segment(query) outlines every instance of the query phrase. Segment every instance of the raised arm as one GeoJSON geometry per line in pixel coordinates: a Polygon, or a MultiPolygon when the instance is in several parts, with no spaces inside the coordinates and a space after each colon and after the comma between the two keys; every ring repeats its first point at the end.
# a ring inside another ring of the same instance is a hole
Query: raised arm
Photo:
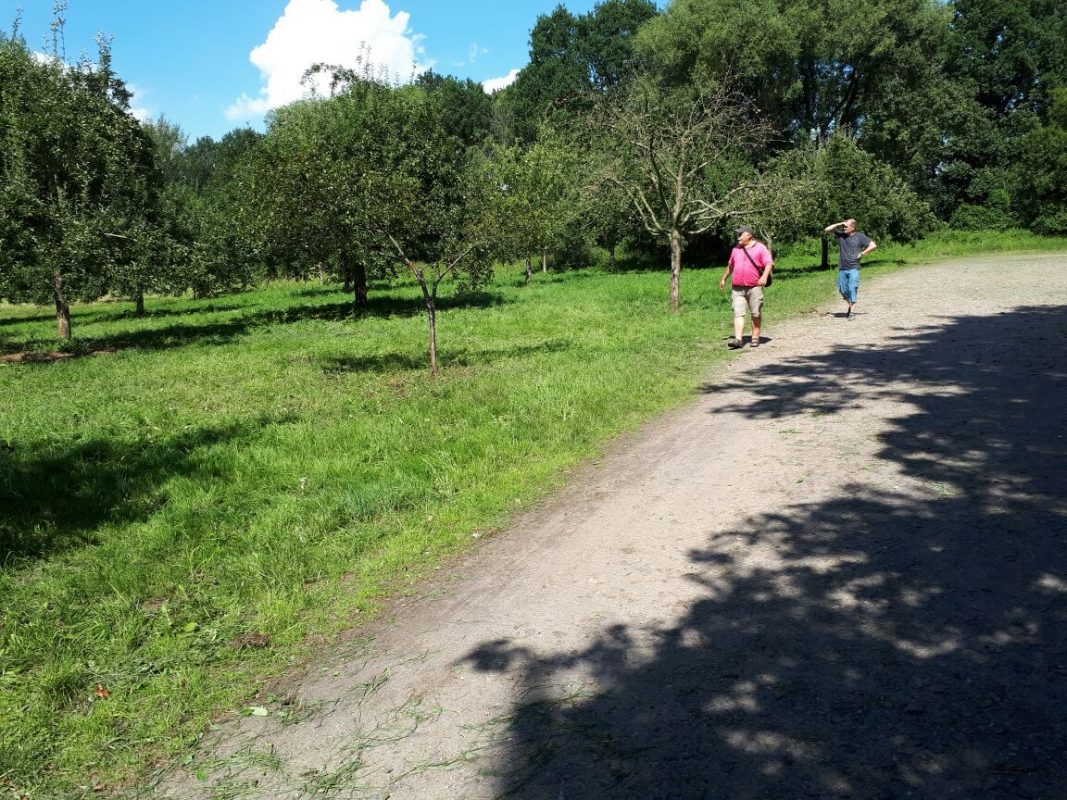
{"type": "Polygon", "coordinates": [[[824,233],[829,233],[833,232],[835,228],[841,227],[846,225],[846,221],[839,221],[841,222],[834,223],[824,228],[824,233]]]}

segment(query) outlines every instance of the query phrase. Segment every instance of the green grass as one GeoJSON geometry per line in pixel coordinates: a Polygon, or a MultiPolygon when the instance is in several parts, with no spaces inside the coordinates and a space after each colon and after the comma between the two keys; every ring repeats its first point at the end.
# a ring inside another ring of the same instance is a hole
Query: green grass
{"type": "MultiPolygon", "coordinates": [[[[209,720],[250,707],[257,688],[371,613],[384,598],[403,592],[444,557],[470,545],[473,534],[492,530],[560,484],[567,469],[597,453],[607,441],[689,398],[714,361],[729,357],[722,345],[730,330],[729,298],[716,289],[721,268],[682,272],[683,314],[667,313],[665,272],[607,274],[596,269],[537,276],[528,288],[508,269],[480,295],[449,300],[438,321],[443,374],[431,380],[426,365],[425,319],[414,287],[375,288],[371,313],[352,320],[342,293],[316,284],[281,284],[215,300],[151,299],[147,318],[133,318],[130,304],[109,302],[75,308],[73,357],[59,362],[0,365],[0,787],[36,797],[89,797],[98,780],[111,789],[141,776],[153,765],[188,752],[209,720]]],[[[767,307],[766,332],[773,337],[776,321],[832,299],[834,274],[814,270],[806,248],[797,248],[782,261],[767,307]]],[[[866,267],[870,274],[937,257],[998,249],[1067,249],[1067,241],[1013,235],[943,238],[909,248],[884,246],[866,267]]],[[[54,350],[53,321],[46,309],[0,306],[0,353],[54,350]]]]}

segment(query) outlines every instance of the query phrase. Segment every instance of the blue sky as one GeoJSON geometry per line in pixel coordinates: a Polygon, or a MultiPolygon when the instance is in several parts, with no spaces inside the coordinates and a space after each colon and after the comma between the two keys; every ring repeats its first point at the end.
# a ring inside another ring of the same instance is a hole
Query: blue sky
{"type": "MultiPolygon", "coordinates": [[[[67,59],[74,60],[83,52],[95,54],[95,37],[99,31],[111,36],[116,72],[134,91],[134,106],[139,116],[164,116],[180,125],[192,140],[202,135],[217,137],[244,124],[261,129],[264,110],[294,100],[301,90],[299,76],[310,61],[345,62],[357,54],[365,41],[372,59],[386,64],[395,75],[410,76],[412,65],[481,82],[504,78],[527,63],[529,32],[540,14],[550,13],[559,0],[536,0],[445,2],[438,0],[120,0],[69,0],[65,38],[67,59]]],[[[49,51],[53,0],[0,0],[0,26],[8,31],[18,8],[22,9],[21,32],[32,49],[49,51]]],[[[564,3],[574,14],[590,11],[596,0],[570,0],[564,3]]]]}

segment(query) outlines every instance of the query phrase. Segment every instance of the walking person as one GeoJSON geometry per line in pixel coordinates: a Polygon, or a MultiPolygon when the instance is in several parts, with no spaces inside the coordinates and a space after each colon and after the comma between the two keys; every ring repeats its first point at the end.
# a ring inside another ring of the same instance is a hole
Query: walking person
{"type": "Polygon", "coordinates": [[[736,229],[737,243],[733,249],[719,285],[720,290],[724,289],[727,278],[732,275],[732,290],[731,295],[734,320],[734,336],[728,343],[728,348],[735,349],[743,346],[743,333],[746,308],[751,316],[751,348],[759,347],[763,300],[763,289],[767,285],[773,266],[773,261],[770,251],[765,245],[754,238],[752,227],[745,225],[736,229]]]}
{"type": "Polygon", "coordinates": [[[851,319],[858,297],[860,259],[875,249],[878,245],[863,233],[856,230],[856,220],[852,218],[832,224],[823,229],[825,233],[832,233],[836,238],[839,249],[839,263],[838,288],[842,297],[848,304],[846,318],[851,319]]]}

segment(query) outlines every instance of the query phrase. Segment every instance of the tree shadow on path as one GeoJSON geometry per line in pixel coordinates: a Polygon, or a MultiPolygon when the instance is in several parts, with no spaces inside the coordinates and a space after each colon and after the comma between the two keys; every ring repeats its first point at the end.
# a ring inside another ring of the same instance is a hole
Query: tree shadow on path
{"type": "Polygon", "coordinates": [[[505,641],[485,643],[468,656],[477,670],[517,672],[530,692],[512,712],[506,757],[495,765],[500,791],[515,798],[586,800],[594,798],[972,798],[1013,800],[1062,797],[1067,780],[1067,462],[1064,394],[1067,384],[1067,308],[1024,308],[1004,315],[955,319],[877,348],[837,347],[833,352],[750,370],[744,380],[760,399],[739,412],[761,420],[842,411],[880,395],[906,401],[909,411],[887,421],[878,437],[879,457],[930,488],[926,492],[865,485],[860,472],[830,501],[797,504],[750,519],[691,554],[692,572],[704,595],[673,625],[655,629],[615,626],[581,652],[535,653],[505,641]],[[596,676],[593,694],[561,701],[551,690],[575,670],[596,676]],[[771,554],[760,562],[749,557],[758,547],[771,554]]]}

